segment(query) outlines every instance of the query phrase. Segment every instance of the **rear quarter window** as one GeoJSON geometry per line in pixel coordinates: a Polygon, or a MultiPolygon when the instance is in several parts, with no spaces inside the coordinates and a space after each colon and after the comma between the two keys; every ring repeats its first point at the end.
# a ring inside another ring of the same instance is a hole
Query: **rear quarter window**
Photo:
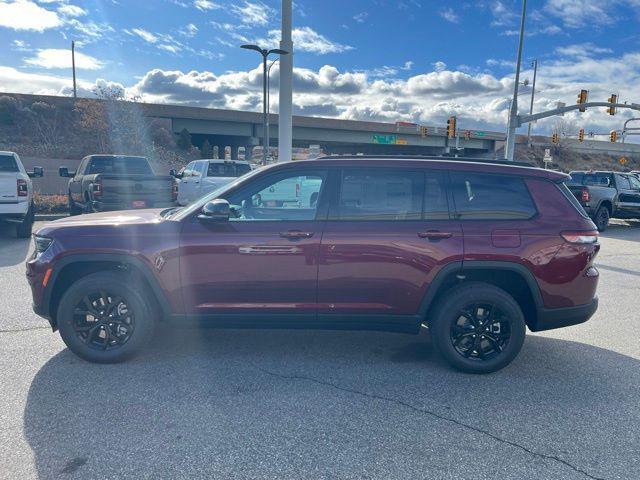
{"type": "Polygon", "coordinates": [[[451,185],[457,216],[460,220],[517,220],[528,219],[536,215],[537,211],[527,187],[523,179],[513,176],[459,172],[451,172],[451,185]]]}

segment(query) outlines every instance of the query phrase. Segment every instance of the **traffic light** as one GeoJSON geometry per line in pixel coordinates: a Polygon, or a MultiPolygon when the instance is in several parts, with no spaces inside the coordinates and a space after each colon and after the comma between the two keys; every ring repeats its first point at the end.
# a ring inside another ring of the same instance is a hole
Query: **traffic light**
{"type": "MultiPolygon", "coordinates": [[[[577,103],[578,104],[583,104],[587,103],[588,97],[588,91],[584,89],[583,88],[578,96],[577,103]]],[[[578,109],[581,112],[585,112],[586,108],[583,107],[578,109]]]]}
{"type": "Polygon", "coordinates": [[[552,136],[552,143],[554,144],[558,144],[559,142],[559,137],[558,133],[553,133],[552,136]]]}
{"type": "Polygon", "coordinates": [[[579,133],[578,138],[580,142],[584,142],[585,132],[584,128],[581,128],[579,131],[579,133]]]}
{"type": "Polygon", "coordinates": [[[613,130],[610,133],[610,140],[613,144],[614,143],[617,141],[617,131],[613,130]]]}
{"type": "Polygon", "coordinates": [[[455,116],[451,116],[447,121],[447,134],[448,138],[455,138],[456,136],[456,128],[457,120],[455,116]]]}
{"type": "Polygon", "coordinates": [[[467,130],[466,132],[465,130],[464,137],[466,140],[470,140],[471,138],[472,132],[469,130],[467,130]]]}
{"type": "Polygon", "coordinates": [[[425,126],[421,126],[420,129],[420,134],[422,138],[427,137],[428,133],[428,128],[425,126]]]}
{"type": "Polygon", "coordinates": [[[611,105],[607,110],[608,114],[613,116],[616,112],[616,108],[613,104],[617,103],[617,94],[613,94],[609,97],[608,101],[611,105]]]}

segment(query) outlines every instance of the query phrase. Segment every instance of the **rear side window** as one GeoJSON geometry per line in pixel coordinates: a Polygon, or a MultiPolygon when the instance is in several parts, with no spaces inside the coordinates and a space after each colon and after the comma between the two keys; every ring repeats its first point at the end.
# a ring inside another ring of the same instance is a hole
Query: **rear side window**
{"type": "Polygon", "coordinates": [[[239,177],[252,170],[248,164],[222,163],[209,163],[208,167],[207,176],[210,177],[239,177]]]}
{"type": "Polygon", "coordinates": [[[17,163],[13,155],[0,155],[0,172],[18,172],[19,170],[17,163]]]}
{"type": "Polygon", "coordinates": [[[586,212],[575,196],[567,186],[565,183],[556,184],[560,190],[567,199],[580,214],[585,218],[589,218],[586,212]]]}
{"type": "Polygon", "coordinates": [[[629,179],[625,176],[621,176],[623,175],[616,174],[616,182],[619,189],[624,189],[628,190],[631,189],[631,185],[629,179]]]}
{"type": "Polygon", "coordinates": [[[536,214],[536,209],[524,181],[518,177],[473,173],[456,172],[451,174],[451,185],[458,218],[464,220],[493,220],[528,219],[536,214]]]}
{"type": "Polygon", "coordinates": [[[424,174],[420,171],[392,169],[345,169],[342,175],[339,198],[337,216],[341,220],[421,220],[424,191],[424,174]]]}

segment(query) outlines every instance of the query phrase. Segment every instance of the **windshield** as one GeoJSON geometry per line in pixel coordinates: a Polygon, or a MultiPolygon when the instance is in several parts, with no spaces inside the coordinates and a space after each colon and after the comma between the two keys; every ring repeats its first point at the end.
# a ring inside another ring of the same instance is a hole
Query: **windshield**
{"type": "Polygon", "coordinates": [[[0,172],[18,172],[19,170],[17,163],[13,155],[2,154],[0,157],[0,172]]]}
{"type": "Polygon", "coordinates": [[[139,174],[152,175],[153,173],[147,159],[142,157],[110,156],[93,157],[90,162],[86,174],[100,174],[104,173],[109,174],[139,174]]]}
{"type": "Polygon", "coordinates": [[[175,213],[176,220],[180,220],[187,217],[193,212],[197,211],[208,202],[217,198],[223,198],[224,194],[238,185],[259,173],[265,171],[265,169],[254,169],[256,170],[251,170],[247,173],[233,181],[196,200],[196,201],[175,213]]]}
{"type": "Polygon", "coordinates": [[[250,165],[241,163],[209,163],[207,173],[207,177],[238,177],[243,175],[251,171],[250,165]]]}

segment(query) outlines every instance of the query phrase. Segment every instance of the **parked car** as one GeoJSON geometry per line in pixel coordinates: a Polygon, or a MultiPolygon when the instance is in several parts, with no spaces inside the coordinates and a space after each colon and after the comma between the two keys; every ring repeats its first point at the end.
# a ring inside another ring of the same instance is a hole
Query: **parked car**
{"type": "Polygon", "coordinates": [[[179,205],[186,205],[211,192],[227,184],[237,178],[251,171],[251,164],[245,161],[235,160],[213,159],[204,159],[191,162],[178,174],[173,174],[179,179],[177,200],[179,205]]]}
{"type": "Polygon", "coordinates": [[[598,171],[592,172],[576,171],[570,173],[571,178],[567,184],[569,188],[585,210],[595,223],[599,231],[603,231],[607,228],[610,218],[629,219],[640,219],[640,180],[634,174],[606,171],[598,171]]]}
{"type": "Polygon", "coordinates": [[[68,186],[68,202],[70,216],[85,213],[142,208],[163,208],[175,205],[177,194],[177,186],[172,175],[156,175],[147,159],[140,156],[114,155],[90,155],[82,159],[77,171],[70,171],[64,166],[59,167],[59,176],[70,178],[68,186]]]}
{"type": "Polygon", "coordinates": [[[92,362],[120,362],[139,352],[159,321],[181,326],[191,323],[221,327],[323,328],[417,333],[426,325],[438,350],[454,368],[473,373],[493,372],[511,363],[523,345],[526,327],[538,332],[588,321],[598,306],[596,291],[599,273],[592,263],[599,249],[597,229],[563,182],[569,178],[566,174],[498,162],[432,159],[340,157],[278,164],[254,171],[186,207],[141,210],[117,217],[104,213],[49,223],[37,232],[33,257],[27,261],[27,277],[32,290],[34,311],[47,319],[73,353],[92,362]],[[265,195],[281,183],[301,178],[314,180],[319,199],[314,203],[263,202],[265,195]]]}
{"type": "Polygon", "coordinates": [[[34,219],[33,188],[31,177],[43,177],[43,167],[36,166],[30,173],[26,171],[17,153],[6,151],[0,151],[0,221],[11,223],[16,225],[16,233],[19,238],[27,238],[31,236],[34,219]]]}

